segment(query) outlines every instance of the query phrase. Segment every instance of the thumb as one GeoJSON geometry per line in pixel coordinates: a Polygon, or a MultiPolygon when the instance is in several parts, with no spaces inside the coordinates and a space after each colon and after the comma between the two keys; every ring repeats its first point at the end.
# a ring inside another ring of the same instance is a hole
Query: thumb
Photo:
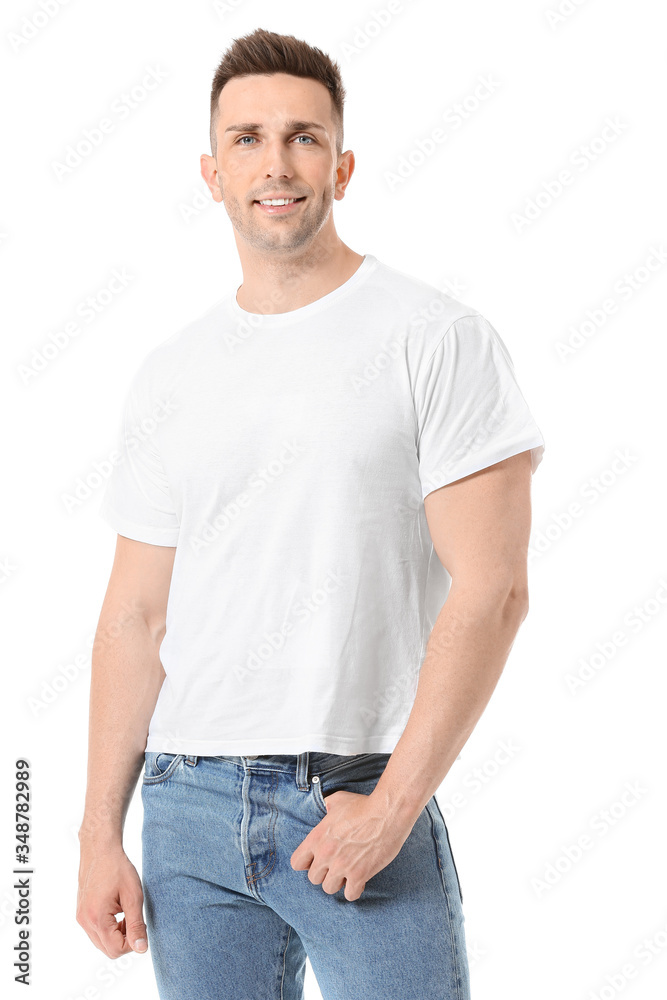
{"type": "Polygon", "coordinates": [[[126,938],[130,945],[133,951],[141,953],[146,951],[148,946],[146,928],[142,919],[126,922],[126,938]]]}
{"type": "Polygon", "coordinates": [[[143,898],[133,896],[128,900],[124,900],[123,910],[125,917],[125,933],[126,939],[133,951],[141,953],[146,951],[148,946],[146,926],[143,919],[142,910],[143,898]]]}

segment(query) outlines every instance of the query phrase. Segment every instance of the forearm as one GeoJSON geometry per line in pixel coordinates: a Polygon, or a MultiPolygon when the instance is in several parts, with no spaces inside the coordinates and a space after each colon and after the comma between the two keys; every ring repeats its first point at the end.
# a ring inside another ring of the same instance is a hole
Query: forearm
{"type": "Polygon", "coordinates": [[[373,793],[387,810],[414,822],[443,780],[474,728],[489,700],[502,672],[520,624],[527,612],[525,600],[509,595],[490,599],[453,587],[434,625],[421,669],[415,700],[405,728],[373,793]]]}
{"type": "Polygon", "coordinates": [[[139,616],[118,617],[115,623],[106,618],[99,621],[93,650],[89,718],[88,773],[84,814],[79,834],[80,841],[98,846],[121,845],[125,818],[138,777],[141,772],[149,724],[164,676],[159,656],[159,637],[154,635],[139,616]]]}

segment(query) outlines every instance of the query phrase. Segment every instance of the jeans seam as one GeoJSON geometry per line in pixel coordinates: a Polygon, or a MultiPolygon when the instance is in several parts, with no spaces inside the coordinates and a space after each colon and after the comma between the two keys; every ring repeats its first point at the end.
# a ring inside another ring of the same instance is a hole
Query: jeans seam
{"type": "MultiPolygon", "coordinates": [[[[275,837],[275,829],[278,817],[278,811],[275,807],[275,792],[278,782],[278,776],[277,772],[273,772],[274,776],[274,780],[270,790],[269,802],[271,810],[271,818],[269,826],[269,837],[272,849],[269,853],[269,860],[262,871],[246,876],[248,883],[255,883],[261,878],[266,876],[272,871],[276,864],[277,852],[275,837]]],[[[250,867],[254,866],[254,861],[250,867]]]]}
{"type": "Polygon", "coordinates": [[[283,951],[282,960],[283,958],[282,967],[282,973],[280,981],[280,1000],[283,1000],[284,996],[284,982],[286,971],[286,957],[293,928],[288,924],[288,930],[287,939],[283,951]]]}
{"type": "Polygon", "coordinates": [[[439,850],[435,829],[435,821],[432,811],[432,807],[429,802],[426,807],[431,823],[431,829],[441,881],[446,902],[447,910],[447,918],[454,957],[456,972],[456,994],[457,998],[461,999],[460,984],[462,979],[461,966],[457,936],[455,927],[453,925],[451,903],[439,850]]]}
{"type": "Polygon", "coordinates": [[[438,803],[435,794],[432,799],[442,820],[446,835],[448,848],[449,850],[457,881],[457,885],[461,902],[463,904],[463,900],[461,883],[449,836],[449,832],[443,815],[438,803]]]}

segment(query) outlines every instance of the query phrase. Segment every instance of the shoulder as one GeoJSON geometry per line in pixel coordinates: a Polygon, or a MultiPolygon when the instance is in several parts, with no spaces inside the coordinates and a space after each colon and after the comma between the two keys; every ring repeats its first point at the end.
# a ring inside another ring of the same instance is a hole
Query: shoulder
{"type": "Polygon", "coordinates": [[[145,355],[138,365],[131,383],[137,391],[154,389],[179,380],[200,357],[203,351],[213,348],[216,340],[220,335],[221,325],[227,315],[227,296],[217,300],[204,311],[158,343],[145,355]]]}
{"type": "Polygon", "coordinates": [[[386,303],[388,314],[392,316],[394,322],[405,328],[408,341],[420,356],[429,357],[440,343],[447,332],[453,325],[470,318],[473,326],[486,327],[484,317],[472,306],[450,295],[433,284],[406,272],[378,261],[369,279],[368,288],[377,301],[381,300],[386,303]]]}

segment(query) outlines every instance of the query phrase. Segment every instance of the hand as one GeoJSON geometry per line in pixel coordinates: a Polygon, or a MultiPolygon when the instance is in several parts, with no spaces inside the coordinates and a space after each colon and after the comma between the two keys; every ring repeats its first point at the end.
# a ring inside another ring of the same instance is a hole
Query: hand
{"type": "Polygon", "coordinates": [[[345,884],[345,898],[352,902],[360,897],[368,880],[388,865],[398,854],[415,824],[382,811],[377,800],[369,795],[340,790],[325,797],[327,816],[309,832],[293,853],[290,860],[294,870],[309,870],[308,877],[312,884],[321,884],[325,893],[334,894],[345,884]]]}
{"type": "Polygon", "coordinates": [[[82,846],[76,916],[77,921],[84,929],[93,943],[110,958],[114,959],[133,951],[144,953],[147,949],[147,935],[142,913],[143,893],[139,875],[120,845],[113,848],[101,850],[82,846]],[[123,919],[117,922],[116,915],[121,912],[125,913],[123,919]]]}

